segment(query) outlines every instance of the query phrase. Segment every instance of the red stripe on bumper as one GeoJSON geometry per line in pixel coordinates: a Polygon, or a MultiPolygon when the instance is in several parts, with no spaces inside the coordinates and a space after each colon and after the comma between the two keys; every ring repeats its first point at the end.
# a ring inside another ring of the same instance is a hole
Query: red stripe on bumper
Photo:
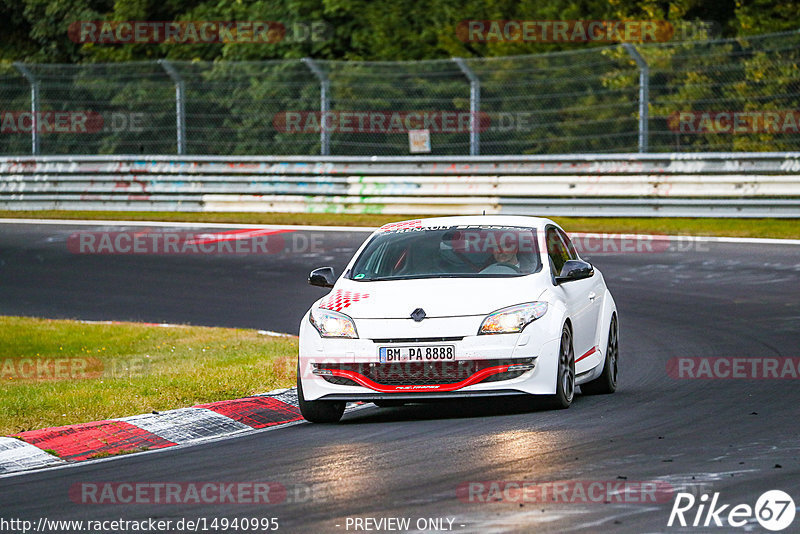
{"type": "Polygon", "coordinates": [[[576,363],[584,359],[589,356],[598,351],[598,347],[594,346],[596,347],[593,347],[588,351],[584,354],[575,360],[576,363]]]}

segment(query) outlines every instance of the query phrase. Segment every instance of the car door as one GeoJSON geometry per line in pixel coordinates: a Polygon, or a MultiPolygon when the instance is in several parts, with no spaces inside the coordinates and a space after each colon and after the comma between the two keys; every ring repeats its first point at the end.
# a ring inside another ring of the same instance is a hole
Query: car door
{"type": "Polygon", "coordinates": [[[562,237],[563,233],[553,226],[547,226],[546,231],[546,242],[554,286],[554,293],[566,303],[567,312],[572,323],[573,337],[573,347],[576,360],[593,348],[594,344],[594,336],[595,328],[592,322],[592,309],[597,295],[593,299],[591,294],[594,287],[594,276],[583,280],[576,280],[555,285],[555,277],[559,275],[566,261],[570,259],[578,259],[577,256],[573,258],[568,246],[562,237]]]}
{"type": "MultiPolygon", "coordinates": [[[[586,314],[586,334],[590,336],[590,344],[587,350],[591,350],[596,342],[600,316],[603,305],[603,301],[605,294],[605,286],[600,275],[596,274],[590,278],[574,282],[570,282],[570,284],[584,282],[588,289],[588,296],[589,305],[586,314]]],[[[566,246],[571,259],[581,259],[578,254],[568,235],[561,230],[557,228],[557,232],[566,246]]],[[[576,351],[576,359],[585,353],[576,351]]]]}

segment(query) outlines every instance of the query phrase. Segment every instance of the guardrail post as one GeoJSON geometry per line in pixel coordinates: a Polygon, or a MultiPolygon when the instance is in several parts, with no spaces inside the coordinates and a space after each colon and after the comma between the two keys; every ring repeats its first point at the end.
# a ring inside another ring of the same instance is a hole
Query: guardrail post
{"type": "Polygon", "coordinates": [[[628,43],[623,43],[622,45],[628,53],[635,61],[639,69],[639,129],[638,148],[640,153],[646,153],[648,150],[649,126],[649,67],[646,61],[632,44],[628,43]]]}
{"type": "Polygon", "coordinates": [[[317,64],[312,58],[307,57],[302,60],[316,77],[320,83],[320,154],[324,156],[330,155],[330,134],[325,127],[325,122],[329,108],[329,94],[330,82],[327,75],[317,64]]]}
{"type": "Polygon", "coordinates": [[[166,59],[160,59],[158,62],[171,78],[175,84],[176,117],[177,155],[185,155],[186,134],[185,123],[185,97],[184,82],[182,78],[175,68],[166,59]]]}
{"type": "Polygon", "coordinates": [[[32,117],[31,146],[31,151],[33,155],[38,155],[40,151],[37,115],[39,106],[38,105],[39,97],[38,92],[39,88],[39,84],[34,74],[23,64],[15,61],[13,65],[29,83],[31,88],[31,113],[32,117]]]}
{"type": "Polygon", "coordinates": [[[470,155],[476,156],[480,154],[480,126],[478,114],[480,110],[480,81],[478,77],[466,64],[463,58],[453,57],[452,59],[458,66],[470,82],[470,111],[471,115],[470,122],[470,155]]]}

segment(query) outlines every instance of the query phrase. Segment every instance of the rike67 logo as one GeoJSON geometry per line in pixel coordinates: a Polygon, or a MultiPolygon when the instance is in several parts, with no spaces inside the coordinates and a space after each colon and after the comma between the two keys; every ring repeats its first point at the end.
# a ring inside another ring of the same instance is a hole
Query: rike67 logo
{"type": "Polygon", "coordinates": [[[698,498],[689,493],[680,492],[676,495],[670,515],[667,526],[718,527],[743,527],[757,522],[764,528],[771,531],[782,531],[791,525],[794,520],[796,512],[795,504],[791,496],[780,490],[769,490],[762,494],[757,500],[754,507],[747,504],[739,504],[735,505],[719,503],[720,492],[715,492],[710,498],[708,494],[703,494],[698,498]]]}

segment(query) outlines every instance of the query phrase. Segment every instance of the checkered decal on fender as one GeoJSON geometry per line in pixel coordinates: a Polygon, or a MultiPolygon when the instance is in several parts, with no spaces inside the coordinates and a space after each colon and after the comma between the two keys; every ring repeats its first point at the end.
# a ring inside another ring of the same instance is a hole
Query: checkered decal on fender
{"type": "Polygon", "coordinates": [[[413,220],[391,223],[384,225],[380,227],[380,231],[384,232],[407,229],[420,228],[422,227],[422,221],[418,219],[417,220],[413,220]]]}
{"type": "Polygon", "coordinates": [[[319,305],[320,308],[327,309],[338,312],[356,302],[369,298],[370,295],[366,293],[361,293],[344,290],[336,290],[327,296],[319,305]]]}

